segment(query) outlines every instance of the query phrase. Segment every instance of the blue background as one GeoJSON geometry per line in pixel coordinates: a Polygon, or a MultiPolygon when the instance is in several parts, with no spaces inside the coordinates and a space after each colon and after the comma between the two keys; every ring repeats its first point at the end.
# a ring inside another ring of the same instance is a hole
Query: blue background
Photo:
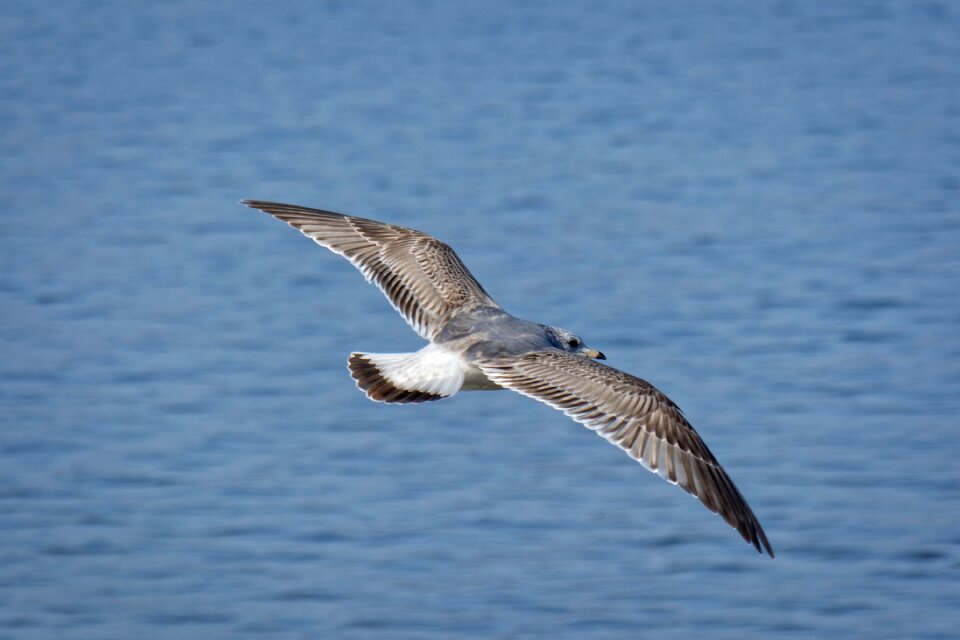
{"type": "Polygon", "coordinates": [[[3,2],[0,15],[0,638],[299,638],[954,637],[960,620],[960,441],[960,9],[948,2],[566,2],[260,2],[3,2]],[[678,402],[751,502],[779,556],[760,558],[715,516],[561,414],[513,393],[473,393],[425,406],[374,405],[355,389],[344,367],[349,351],[414,351],[421,341],[351,267],[278,222],[236,204],[242,198],[274,199],[354,213],[424,230],[452,244],[488,291],[515,315],[574,329],[616,366],[650,380],[678,402]]]}

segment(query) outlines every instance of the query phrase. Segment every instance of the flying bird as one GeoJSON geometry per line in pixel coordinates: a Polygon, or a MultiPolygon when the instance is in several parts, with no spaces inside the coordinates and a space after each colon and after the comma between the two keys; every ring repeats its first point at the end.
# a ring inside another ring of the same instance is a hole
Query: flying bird
{"type": "Polygon", "coordinates": [[[467,390],[509,389],[551,406],[600,435],[647,468],[699,499],[706,508],[720,516],[760,553],[775,554],[763,530],[745,499],[675,403],[645,380],[598,362],[606,357],[569,330],[519,319],[505,311],[484,289],[449,246],[423,232],[359,217],[287,204],[245,199],[242,204],[261,210],[289,224],[320,245],[348,259],[371,282],[375,283],[405,320],[429,344],[415,353],[389,354],[353,352],[347,364],[358,387],[372,400],[390,403],[415,403],[439,400],[467,390]]]}

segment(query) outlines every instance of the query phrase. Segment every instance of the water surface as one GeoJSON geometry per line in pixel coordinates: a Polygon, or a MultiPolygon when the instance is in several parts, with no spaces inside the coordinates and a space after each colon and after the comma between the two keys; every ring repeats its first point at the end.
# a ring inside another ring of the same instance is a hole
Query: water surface
{"type": "Polygon", "coordinates": [[[0,638],[553,638],[557,637],[944,638],[955,636],[960,605],[958,392],[960,388],[960,12],[950,3],[736,3],[688,5],[616,3],[328,3],[134,4],[109,2],[5,3],[0,15],[0,404],[0,638]],[[355,390],[344,366],[349,351],[412,351],[421,342],[351,267],[275,221],[235,204],[242,198],[278,199],[355,213],[422,229],[452,244],[491,294],[514,314],[574,329],[618,367],[649,379],[677,401],[750,500],[778,554],[775,560],[759,557],[716,517],[559,413],[510,393],[467,394],[429,406],[393,407],[371,403],[355,390]]]}

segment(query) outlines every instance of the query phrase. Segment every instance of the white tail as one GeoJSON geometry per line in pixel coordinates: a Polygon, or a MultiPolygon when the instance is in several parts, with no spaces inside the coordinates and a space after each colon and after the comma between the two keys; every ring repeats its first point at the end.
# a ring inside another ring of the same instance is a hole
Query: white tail
{"type": "Polygon", "coordinates": [[[465,371],[462,359],[431,344],[418,352],[398,354],[378,354],[352,353],[348,361],[349,369],[358,386],[372,400],[393,403],[414,403],[436,400],[454,395],[463,385],[465,371]]]}

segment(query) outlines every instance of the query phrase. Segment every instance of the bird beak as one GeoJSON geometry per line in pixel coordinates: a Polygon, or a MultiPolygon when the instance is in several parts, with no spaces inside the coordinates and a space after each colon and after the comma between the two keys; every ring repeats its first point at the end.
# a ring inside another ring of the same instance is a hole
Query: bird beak
{"type": "Polygon", "coordinates": [[[599,360],[604,360],[606,359],[605,355],[601,352],[597,350],[593,349],[585,349],[581,352],[591,358],[599,360]]]}

